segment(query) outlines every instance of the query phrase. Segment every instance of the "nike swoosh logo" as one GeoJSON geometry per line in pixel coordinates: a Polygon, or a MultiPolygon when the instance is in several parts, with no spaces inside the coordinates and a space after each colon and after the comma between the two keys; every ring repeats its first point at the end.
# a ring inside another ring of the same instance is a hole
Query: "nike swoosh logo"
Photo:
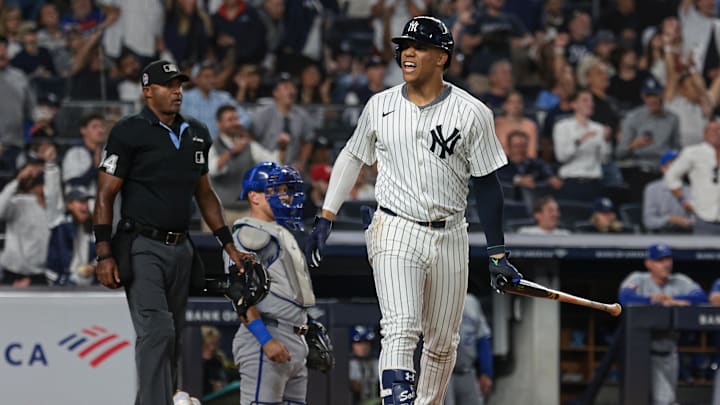
{"type": "Polygon", "coordinates": [[[394,110],[390,110],[392,111],[382,113],[382,116],[383,118],[390,114],[394,112],[394,110]]]}

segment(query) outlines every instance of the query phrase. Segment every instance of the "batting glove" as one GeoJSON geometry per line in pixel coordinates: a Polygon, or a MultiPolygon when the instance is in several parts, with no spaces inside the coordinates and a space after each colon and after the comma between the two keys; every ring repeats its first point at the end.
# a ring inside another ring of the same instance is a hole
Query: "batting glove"
{"type": "Polygon", "coordinates": [[[318,216],[315,219],[312,231],[305,244],[305,252],[306,260],[310,268],[315,268],[319,267],[326,246],[326,242],[330,234],[332,226],[332,221],[318,216]]]}
{"type": "Polygon", "coordinates": [[[509,252],[508,252],[501,258],[497,258],[489,257],[489,264],[491,287],[497,291],[502,293],[502,289],[506,284],[511,283],[515,284],[521,280],[523,276],[508,260],[509,252]]]}

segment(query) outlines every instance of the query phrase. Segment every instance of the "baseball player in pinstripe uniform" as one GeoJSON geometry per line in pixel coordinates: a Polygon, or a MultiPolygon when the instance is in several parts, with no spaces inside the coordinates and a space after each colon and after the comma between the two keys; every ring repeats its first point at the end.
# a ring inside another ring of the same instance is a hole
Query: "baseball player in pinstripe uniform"
{"type": "Polygon", "coordinates": [[[396,58],[403,71],[404,83],[373,96],[365,106],[354,134],[339,155],[334,166],[323,208],[306,243],[305,253],[311,266],[319,266],[334,217],[355,181],[363,163],[369,165],[378,164],[376,199],[379,205],[366,232],[367,247],[382,316],[381,324],[382,346],[379,360],[381,395],[384,404],[441,405],[455,361],[464,300],[468,282],[469,252],[467,226],[464,216],[471,175],[488,244],[492,285],[518,281],[522,276],[507,260],[502,229],[503,196],[495,171],[508,162],[495,134],[492,112],[482,103],[463,90],[443,80],[443,72],[449,65],[454,43],[446,26],[434,17],[420,16],[412,19],[405,25],[402,36],[392,38],[396,45],[396,58]],[[424,340],[420,375],[416,376],[413,364],[413,353],[422,333],[424,340]]]}
{"type": "MultiPolygon", "coordinates": [[[[234,359],[241,376],[241,405],[305,404],[308,373],[305,360],[309,351],[303,335],[307,332],[307,309],[315,303],[310,276],[301,250],[289,229],[295,230],[301,227],[302,204],[304,199],[302,178],[295,169],[270,162],[263,162],[255,166],[244,175],[242,198],[247,198],[250,204],[250,216],[236,221],[233,226],[233,239],[239,251],[257,254],[258,258],[267,269],[272,282],[267,297],[247,310],[246,316],[233,341],[234,359]]],[[[226,267],[233,264],[225,254],[226,267]]]]}
{"type": "MultiPolygon", "coordinates": [[[[619,295],[619,300],[622,306],[635,304],[646,305],[679,306],[693,305],[707,302],[707,295],[698,284],[687,276],[679,273],[672,274],[673,261],[671,247],[662,243],[649,245],[646,251],[645,266],[648,272],[634,272],[627,276],[620,286],[619,295]]],[[[678,376],[677,334],[670,331],[653,331],[650,347],[651,353],[650,367],[651,373],[651,389],[652,405],[670,405],[675,404],[675,393],[678,376]]]]}

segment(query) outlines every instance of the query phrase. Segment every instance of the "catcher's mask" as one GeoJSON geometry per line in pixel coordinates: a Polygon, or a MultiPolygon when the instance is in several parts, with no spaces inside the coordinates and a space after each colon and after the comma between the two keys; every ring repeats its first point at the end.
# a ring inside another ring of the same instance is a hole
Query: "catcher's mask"
{"type": "Polygon", "coordinates": [[[277,223],[286,227],[291,230],[303,230],[302,217],[304,200],[303,181],[299,172],[295,169],[289,166],[279,166],[270,172],[267,181],[266,198],[275,217],[277,223]]]}

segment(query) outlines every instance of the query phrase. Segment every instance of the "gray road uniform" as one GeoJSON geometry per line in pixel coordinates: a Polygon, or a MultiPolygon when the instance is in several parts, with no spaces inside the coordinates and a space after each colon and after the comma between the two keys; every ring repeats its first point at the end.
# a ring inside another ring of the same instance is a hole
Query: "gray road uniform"
{"type": "Polygon", "coordinates": [[[476,366],[479,356],[492,356],[492,352],[481,353],[478,347],[491,347],[478,345],[481,340],[490,338],[491,332],[478,299],[470,294],[466,294],[463,315],[460,327],[460,341],[458,346],[456,360],[449,386],[443,405],[484,405],[484,399],[479,387],[476,366]]]}
{"type": "MultiPolygon", "coordinates": [[[[620,287],[619,298],[620,302],[623,306],[635,304],[644,305],[650,304],[650,296],[656,293],[664,293],[677,299],[690,301],[693,305],[707,301],[707,296],[698,284],[684,274],[670,274],[669,280],[665,285],[661,286],[654,282],[649,272],[633,272],[623,281],[620,287]]],[[[650,348],[651,354],[651,367],[652,403],[656,405],[674,404],[678,375],[677,333],[670,331],[653,331],[650,348]]]]}
{"type": "MultiPolygon", "coordinates": [[[[305,326],[307,319],[307,309],[316,303],[309,274],[303,254],[292,234],[284,227],[274,222],[269,222],[247,217],[234,222],[233,236],[237,249],[243,252],[256,253],[260,262],[267,267],[271,282],[269,295],[256,306],[270,334],[287,348],[292,358],[290,362],[281,364],[273,362],[265,355],[259,342],[245,326],[240,327],[233,341],[233,355],[241,376],[241,405],[260,404],[305,404],[308,374],[306,364],[308,348],[304,338],[305,326]]],[[[230,265],[229,257],[224,253],[226,267],[230,265]]]]}

